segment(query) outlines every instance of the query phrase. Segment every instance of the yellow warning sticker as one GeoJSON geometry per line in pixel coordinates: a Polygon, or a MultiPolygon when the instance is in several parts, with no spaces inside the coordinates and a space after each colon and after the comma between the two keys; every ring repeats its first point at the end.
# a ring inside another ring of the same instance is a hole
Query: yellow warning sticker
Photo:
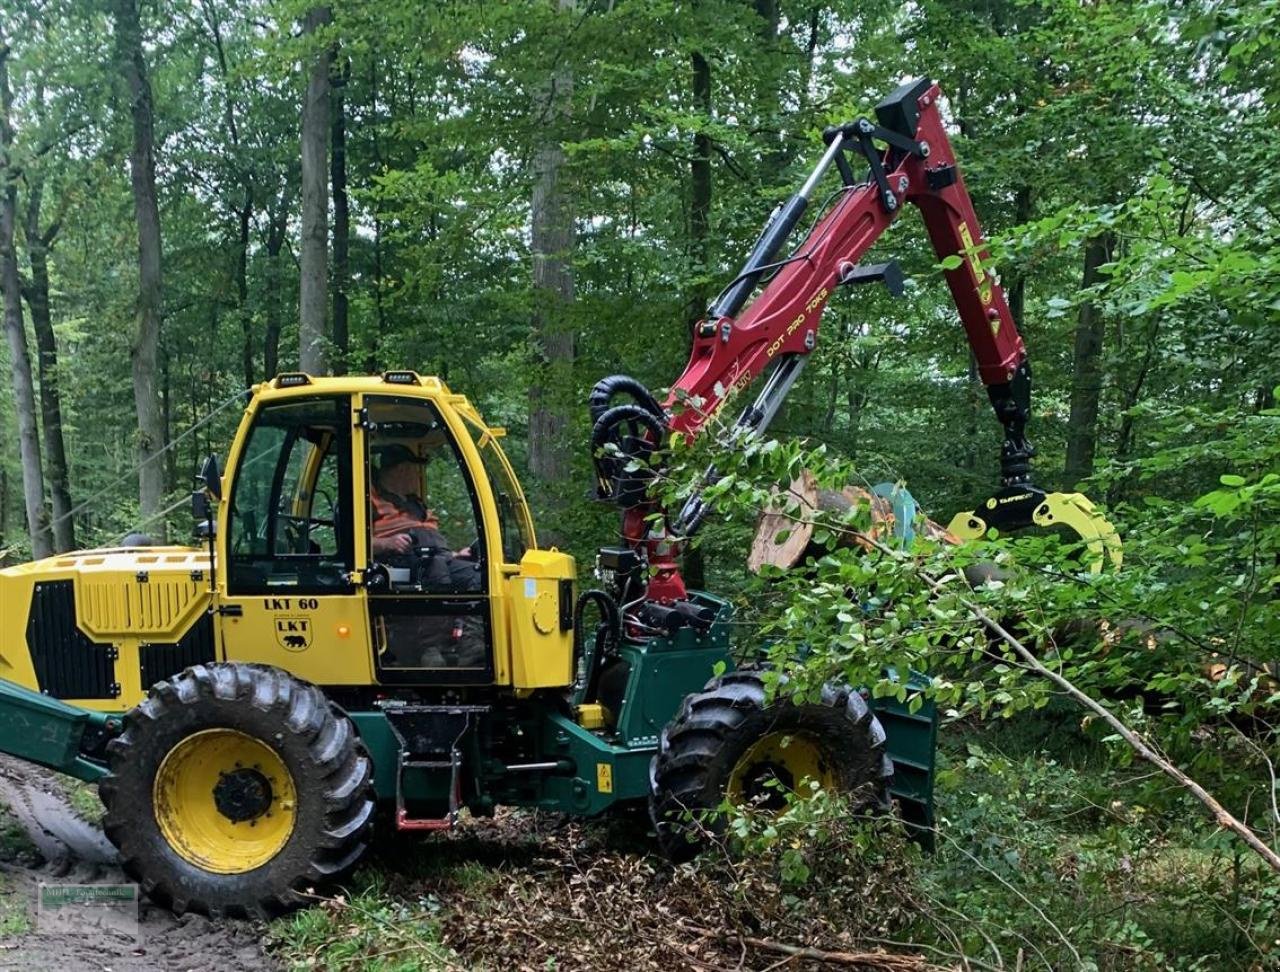
{"type": "Polygon", "coordinates": [[[600,761],[597,765],[597,790],[601,793],[613,793],[612,771],[611,764],[600,761]]]}
{"type": "Polygon", "coordinates": [[[958,229],[962,244],[967,252],[967,260],[975,285],[981,285],[983,277],[983,272],[980,259],[975,247],[972,235],[967,223],[961,222],[958,229]]]}

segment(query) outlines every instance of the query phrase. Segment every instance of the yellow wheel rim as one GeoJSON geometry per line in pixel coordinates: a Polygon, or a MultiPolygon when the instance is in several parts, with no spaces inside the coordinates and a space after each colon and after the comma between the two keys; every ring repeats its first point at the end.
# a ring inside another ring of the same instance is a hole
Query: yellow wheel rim
{"type": "Polygon", "coordinates": [[[726,794],[732,803],[756,803],[767,809],[782,809],[785,805],[785,790],[804,792],[801,788],[805,781],[817,782],[823,789],[835,789],[838,777],[816,742],[804,736],[781,732],[772,732],[763,736],[751,745],[735,765],[731,773],[726,794]]]}
{"type": "Polygon", "coordinates": [[[292,777],[278,753],[262,742],[237,730],[217,728],[193,733],[172,748],[161,763],[153,785],[154,810],[159,828],[171,848],[189,863],[216,874],[246,873],[268,863],[285,846],[295,826],[296,792],[292,777]]]}

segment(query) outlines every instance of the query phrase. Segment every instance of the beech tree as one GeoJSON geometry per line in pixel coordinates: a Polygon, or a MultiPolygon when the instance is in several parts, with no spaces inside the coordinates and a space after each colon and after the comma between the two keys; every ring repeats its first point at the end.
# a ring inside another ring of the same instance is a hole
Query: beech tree
{"type": "Polygon", "coordinates": [[[34,386],[23,315],[16,237],[18,217],[18,185],[20,170],[16,156],[15,135],[12,123],[13,95],[9,79],[9,61],[12,49],[0,32],[0,177],[3,181],[0,185],[0,288],[3,292],[4,325],[9,351],[17,424],[27,528],[34,556],[42,557],[54,552],[45,501],[34,386]]]}
{"type": "Polygon", "coordinates": [[[143,48],[142,31],[137,0],[114,0],[114,22],[117,62],[123,82],[123,98],[128,106],[132,132],[129,166],[137,234],[137,273],[136,328],[130,352],[138,433],[136,448],[139,490],[139,512],[143,522],[163,536],[166,524],[158,518],[165,493],[165,468],[160,460],[168,438],[159,382],[158,361],[163,316],[162,265],[160,219],[157,196],[153,99],[143,48]]]}
{"type": "MultiPolygon", "coordinates": [[[[326,374],[330,369],[328,349],[330,338],[327,328],[328,282],[328,222],[329,182],[328,147],[330,131],[330,76],[332,53],[328,45],[322,45],[313,55],[308,71],[301,117],[301,203],[299,314],[299,369],[312,374],[326,374]]],[[[313,36],[332,21],[329,7],[317,6],[307,12],[303,27],[305,34],[313,36]]]]}

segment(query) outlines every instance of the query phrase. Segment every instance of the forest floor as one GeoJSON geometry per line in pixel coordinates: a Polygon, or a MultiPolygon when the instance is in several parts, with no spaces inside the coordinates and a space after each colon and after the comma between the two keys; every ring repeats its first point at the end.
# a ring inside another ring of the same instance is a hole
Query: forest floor
{"type": "Polygon", "coordinates": [[[647,822],[639,813],[582,823],[551,814],[505,811],[492,820],[467,819],[454,833],[414,842],[381,841],[342,891],[267,926],[182,917],[142,904],[140,943],[67,941],[34,932],[34,886],[40,881],[109,880],[121,877],[99,833],[84,820],[93,815],[93,791],[19,764],[0,765],[0,904],[0,969],[116,970],[313,969],[390,972],[444,969],[592,970],[614,968],[736,970],[858,968],[880,972],[923,972],[935,969],[1280,970],[1279,886],[1226,841],[1209,834],[1178,794],[1151,788],[1150,774],[1141,769],[1108,769],[1100,746],[1079,732],[1074,714],[1025,716],[1019,725],[953,726],[944,735],[938,796],[944,824],[936,852],[924,855],[897,836],[811,819],[755,845],[745,858],[713,853],[691,867],[672,868],[655,856],[647,822]],[[823,962],[787,950],[808,947],[826,953],[823,962]]]}
{"type": "Polygon", "coordinates": [[[142,900],[139,911],[139,936],[136,941],[106,933],[74,935],[41,934],[37,928],[37,889],[40,884],[108,884],[129,882],[118,866],[115,852],[96,824],[101,810],[93,789],[8,757],[0,756],[0,969],[30,972],[178,972],[257,972],[280,967],[263,949],[261,930],[240,922],[215,923],[198,915],[178,916],[142,900]]]}

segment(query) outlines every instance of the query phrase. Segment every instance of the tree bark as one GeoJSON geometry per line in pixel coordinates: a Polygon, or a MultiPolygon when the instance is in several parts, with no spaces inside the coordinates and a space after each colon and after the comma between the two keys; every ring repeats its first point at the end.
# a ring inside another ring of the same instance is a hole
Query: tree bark
{"type": "MultiPolygon", "coordinates": [[[[364,370],[368,373],[375,373],[378,369],[378,346],[381,336],[387,333],[387,320],[384,299],[385,286],[383,222],[379,203],[375,202],[372,208],[373,238],[373,268],[372,293],[374,304],[376,329],[366,328],[364,343],[364,370]]],[[[385,166],[380,139],[381,127],[379,83],[381,64],[376,51],[369,58],[369,100],[373,120],[368,129],[376,171],[383,172],[385,166]]]]}
{"type": "Polygon", "coordinates": [[[17,202],[17,181],[20,175],[13,156],[12,97],[8,74],[9,47],[6,40],[0,35],[0,287],[3,291],[3,312],[6,335],[10,353],[15,407],[18,425],[26,520],[34,557],[40,559],[53,554],[52,538],[45,504],[34,386],[26,338],[22,308],[21,285],[16,248],[17,202]]]}
{"type": "MultiPolygon", "coordinates": [[[[709,297],[707,282],[711,271],[710,221],[713,193],[711,161],[712,139],[704,127],[694,133],[692,157],[690,163],[690,197],[689,250],[694,281],[686,307],[686,336],[691,348],[694,327],[706,314],[709,297]]],[[[696,110],[701,114],[704,125],[710,125],[712,114],[712,78],[710,62],[702,51],[694,51],[691,55],[691,92],[696,110]]],[[[693,589],[706,588],[705,560],[701,546],[689,543],[685,548],[682,567],[686,582],[693,589]]]]}
{"type": "Polygon", "coordinates": [[[245,388],[251,387],[255,380],[255,346],[252,315],[248,297],[248,264],[251,222],[253,206],[252,186],[246,181],[243,202],[237,213],[238,225],[238,242],[236,276],[237,297],[242,339],[242,365],[245,388]]]}
{"type": "Polygon", "coordinates": [[[347,189],[345,88],[350,76],[350,62],[348,58],[341,71],[332,74],[331,178],[334,213],[333,238],[333,294],[332,298],[334,359],[333,368],[334,374],[344,374],[348,371],[349,337],[349,309],[348,292],[350,285],[349,245],[350,241],[350,213],[347,189]]]}
{"type": "MultiPolygon", "coordinates": [[[[1024,327],[1024,317],[1027,274],[1020,269],[1012,275],[1006,291],[1008,306],[1015,325],[1021,333],[1024,327]]],[[[1021,185],[1015,190],[1014,209],[1014,225],[1021,225],[1029,221],[1033,214],[1033,198],[1031,188],[1026,185],[1021,185]]]]}
{"type": "MultiPolygon", "coordinates": [[[[705,314],[708,297],[706,281],[710,272],[710,215],[712,203],[711,138],[704,130],[694,134],[693,154],[690,164],[691,193],[690,198],[690,250],[696,282],[692,290],[688,305],[687,322],[691,336],[693,327],[705,314]]],[[[691,55],[693,102],[707,124],[711,121],[712,83],[710,64],[702,52],[696,51],[691,55]]]]}
{"type": "MultiPolygon", "coordinates": [[[[572,71],[562,62],[553,68],[543,108],[542,140],[537,147],[533,163],[534,181],[531,204],[531,237],[533,292],[532,333],[535,373],[529,389],[529,465],[531,473],[546,482],[561,483],[569,477],[570,467],[564,408],[558,403],[574,359],[574,338],[567,319],[574,297],[574,279],[571,258],[575,241],[573,214],[565,182],[565,156],[561,141],[564,123],[570,114],[573,85],[572,71]]],[[[575,0],[556,0],[561,16],[573,11],[575,0]]]]}
{"type": "Polygon", "coordinates": [[[8,476],[6,470],[0,468],[0,566],[7,565],[9,558],[2,552],[8,548],[5,539],[8,533],[8,476]]]}
{"type": "Polygon", "coordinates": [[[267,285],[266,326],[264,337],[264,377],[268,380],[279,373],[279,345],[281,330],[281,314],[283,276],[280,255],[287,237],[287,226],[291,200],[287,172],[273,211],[270,215],[266,244],[267,265],[266,270],[267,285]]]}
{"type": "Polygon", "coordinates": [[[29,179],[25,234],[31,281],[25,291],[37,344],[37,371],[39,382],[40,406],[47,479],[53,514],[52,526],[54,547],[57,552],[72,550],[76,546],[69,481],[69,470],[64,441],[59,383],[57,343],[51,320],[48,253],[61,228],[61,215],[42,231],[40,224],[43,185],[40,179],[29,179]]]}
{"type": "MultiPolygon", "coordinates": [[[[1065,485],[1070,487],[1093,474],[1097,444],[1097,426],[1102,384],[1102,354],[1105,323],[1097,306],[1089,299],[1080,305],[1075,334],[1070,410],[1064,477],[1065,485]]],[[[1082,289],[1094,286],[1099,280],[1099,268],[1109,261],[1112,241],[1108,233],[1088,239],[1085,244],[1082,289]]]]}
{"type": "Polygon", "coordinates": [[[239,178],[243,188],[242,201],[235,211],[237,220],[237,257],[236,280],[238,308],[242,338],[242,369],[245,388],[251,387],[255,379],[254,359],[255,355],[252,315],[248,300],[248,263],[251,221],[254,203],[253,173],[241,150],[229,64],[221,33],[221,27],[216,6],[209,0],[200,0],[218,64],[223,88],[224,108],[224,124],[237,162],[241,163],[239,178]]]}
{"type": "MultiPolygon", "coordinates": [[[[332,52],[327,45],[319,49],[311,66],[302,108],[301,131],[301,169],[302,195],[299,308],[300,370],[312,374],[327,374],[329,369],[326,327],[328,295],[328,191],[329,83],[332,52]]],[[[331,10],[326,5],[309,9],[304,22],[304,33],[312,34],[331,21],[331,10]]]]}
{"type": "MultiPolygon", "coordinates": [[[[754,9],[759,21],[757,27],[760,43],[756,74],[756,86],[753,107],[760,138],[764,147],[758,173],[754,174],[765,187],[782,185],[784,173],[793,153],[792,144],[783,135],[783,122],[781,116],[786,99],[788,84],[802,84],[804,72],[794,70],[794,55],[789,43],[784,53],[781,32],[782,18],[779,0],[753,0],[754,9]]],[[[796,92],[803,104],[804,93],[796,92]]]]}
{"type": "Polygon", "coordinates": [[[126,87],[132,122],[130,172],[138,236],[139,282],[136,329],[131,348],[132,377],[138,421],[137,449],[140,517],[163,539],[165,523],[155,521],[164,495],[164,466],[157,459],[164,447],[165,427],[157,383],[157,360],[162,321],[161,231],[156,192],[152,93],[142,49],[142,39],[137,0],[114,0],[115,38],[116,54],[126,87]]]}

